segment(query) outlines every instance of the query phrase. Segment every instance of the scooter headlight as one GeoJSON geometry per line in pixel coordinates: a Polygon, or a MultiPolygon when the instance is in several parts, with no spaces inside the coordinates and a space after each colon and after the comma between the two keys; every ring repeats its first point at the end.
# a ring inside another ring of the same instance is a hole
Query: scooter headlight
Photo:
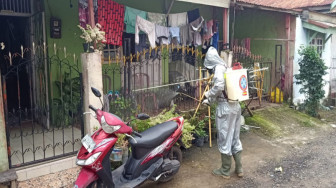
{"type": "Polygon", "coordinates": [[[77,159],[76,164],[80,166],[85,166],[90,165],[96,161],[99,156],[100,156],[102,152],[98,152],[94,154],[87,159],[85,160],[81,160],[77,159]]]}
{"type": "Polygon", "coordinates": [[[111,134],[116,131],[120,129],[122,127],[119,125],[112,126],[107,124],[104,116],[102,116],[101,119],[101,124],[102,128],[104,131],[105,132],[109,134],[111,134]]]}

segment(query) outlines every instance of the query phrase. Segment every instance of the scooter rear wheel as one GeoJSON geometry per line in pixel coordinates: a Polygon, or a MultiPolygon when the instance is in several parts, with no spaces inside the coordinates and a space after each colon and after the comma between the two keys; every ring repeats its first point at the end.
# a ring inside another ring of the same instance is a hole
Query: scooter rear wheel
{"type": "MultiPolygon", "coordinates": [[[[181,165],[182,161],[182,153],[181,149],[177,146],[173,146],[171,149],[170,154],[169,152],[168,158],[171,160],[176,160],[180,162],[181,165]]],[[[172,173],[166,174],[160,177],[160,179],[158,181],[163,183],[166,182],[170,181],[174,176],[177,172],[176,173],[172,173]]]]}

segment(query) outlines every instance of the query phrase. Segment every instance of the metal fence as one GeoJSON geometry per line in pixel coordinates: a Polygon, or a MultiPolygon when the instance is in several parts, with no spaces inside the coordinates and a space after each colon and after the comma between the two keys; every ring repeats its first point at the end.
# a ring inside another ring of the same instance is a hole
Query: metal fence
{"type": "MultiPolygon", "coordinates": [[[[181,47],[168,46],[151,50],[147,50],[141,53],[130,55],[124,58],[124,62],[115,63],[108,65],[103,65],[103,72],[104,92],[120,96],[118,100],[115,96],[110,102],[110,111],[125,118],[139,112],[144,112],[153,115],[159,114],[162,110],[176,103],[178,110],[186,110],[194,108],[198,102],[192,98],[198,98],[199,94],[198,89],[199,83],[198,79],[200,78],[199,67],[203,67],[202,53],[190,47],[181,47]]],[[[203,69],[202,76],[205,77],[205,72],[203,69]]]]}
{"type": "MultiPolygon", "coordinates": [[[[106,94],[110,93],[110,111],[120,116],[124,119],[141,112],[147,113],[153,115],[160,113],[163,109],[168,108],[175,104],[177,109],[181,111],[185,111],[193,109],[197,107],[198,101],[205,88],[205,83],[199,79],[208,77],[207,72],[203,67],[203,62],[205,55],[200,51],[194,48],[188,47],[178,47],[171,45],[152,49],[148,49],[141,53],[134,54],[130,54],[122,58],[116,58],[112,60],[113,63],[103,65],[103,79],[104,91],[106,94]]],[[[261,56],[256,56],[241,49],[235,49],[233,55],[233,62],[240,62],[243,66],[251,71],[255,70],[255,63],[258,62],[261,69],[267,68],[261,80],[250,79],[250,97],[254,99],[258,98],[256,84],[262,85],[261,90],[262,99],[269,101],[272,87],[272,62],[264,61],[261,56]]],[[[249,74],[253,77],[253,72],[249,74]]]]}
{"type": "Polygon", "coordinates": [[[11,168],[27,165],[68,155],[74,154],[81,146],[80,140],[83,135],[82,106],[82,84],[81,73],[79,67],[78,60],[75,56],[62,54],[55,48],[55,54],[47,59],[47,54],[46,46],[35,46],[31,49],[21,47],[22,52],[12,53],[8,53],[0,52],[1,56],[1,60],[4,60],[2,70],[2,82],[4,105],[5,112],[9,163],[11,168]]]}

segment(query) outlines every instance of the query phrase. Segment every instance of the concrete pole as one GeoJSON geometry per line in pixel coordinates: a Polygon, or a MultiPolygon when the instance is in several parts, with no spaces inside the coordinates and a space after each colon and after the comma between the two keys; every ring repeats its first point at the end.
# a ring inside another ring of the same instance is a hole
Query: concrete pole
{"type": "Polygon", "coordinates": [[[3,97],[2,93],[1,74],[0,77],[0,173],[9,169],[8,155],[6,133],[6,128],[4,112],[3,97]]]}
{"type": "MultiPolygon", "coordinates": [[[[94,95],[91,90],[91,86],[99,90],[103,97],[103,92],[102,71],[101,56],[98,52],[96,53],[82,53],[81,55],[82,69],[84,93],[83,95],[84,99],[84,106],[83,108],[84,112],[92,112],[94,111],[90,110],[88,106],[91,105],[95,107],[96,108],[101,108],[102,106],[101,102],[100,102],[99,98],[94,95]]],[[[91,134],[95,129],[100,127],[100,125],[98,121],[90,115],[88,114],[84,116],[84,120],[85,134],[91,134]]]]}

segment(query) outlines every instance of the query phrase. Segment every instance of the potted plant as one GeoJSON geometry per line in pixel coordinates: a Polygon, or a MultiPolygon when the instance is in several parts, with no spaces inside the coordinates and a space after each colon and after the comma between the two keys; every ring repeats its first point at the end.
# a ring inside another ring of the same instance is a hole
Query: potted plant
{"type": "Polygon", "coordinates": [[[200,129],[197,129],[195,130],[196,136],[197,137],[195,143],[197,147],[202,147],[204,145],[205,139],[205,138],[207,135],[204,129],[198,128],[200,129]]]}
{"type": "Polygon", "coordinates": [[[95,26],[96,27],[91,27],[90,25],[86,25],[86,28],[81,27],[83,26],[78,25],[78,26],[82,32],[83,33],[79,36],[86,41],[85,42],[83,45],[84,51],[85,52],[98,52],[102,51],[105,45],[104,42],[106,42],[105,36],[105,32],[103,31],[101,31],[101,26],[98,22],[95,26]]]}

